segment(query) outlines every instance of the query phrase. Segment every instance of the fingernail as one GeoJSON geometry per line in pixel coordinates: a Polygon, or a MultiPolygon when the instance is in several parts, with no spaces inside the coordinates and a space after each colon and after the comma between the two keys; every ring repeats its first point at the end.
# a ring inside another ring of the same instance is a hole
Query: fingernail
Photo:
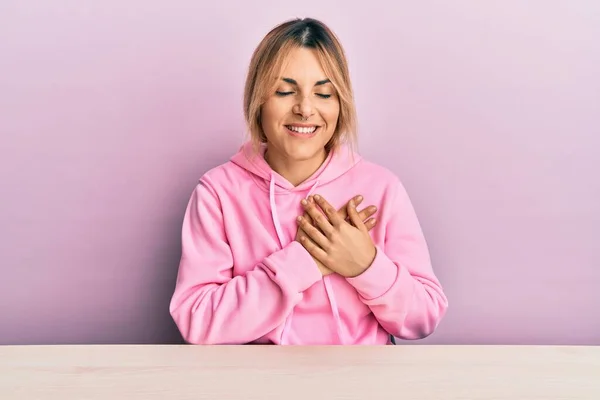
{"type": "Polygon", "coordinates": [[[298,216],[297,219],[298,222],[301,222],[302,220],[302,216],[298,216]]]}
{"type": "Polygon", "coordinates": [[[315,200],[319,201],[321,197],[318,195],[316,195],[314,196],[315,200]]]}
{"type": "Polygon", "coordinates": [[[358,201],[362,201],[363,197],[360,195],[358,196],[357,196],[356,200],[358,201]]]}
{"type": "Polygon", "coordinates": [[[302,205],[305,206],[308,204],[306,200],[304,199],[302,199],[301,202],[302,205]]]}
{"type": "Polygon", "coordinates": [[[354,200],[351,200],[350,202],[350,206],[354,208],[355,206],[354,200]]]}

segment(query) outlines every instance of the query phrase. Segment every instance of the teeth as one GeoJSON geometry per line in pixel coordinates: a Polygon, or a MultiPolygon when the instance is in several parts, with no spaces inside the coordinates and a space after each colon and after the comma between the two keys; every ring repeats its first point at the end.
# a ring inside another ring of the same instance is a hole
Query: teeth
{"type": "Polygon", "coordinates": [[[316,126],[310,127],[302,127],[288,126],[289,129],[295,132],[297,132],[303,134],[309,134],[313,133],[316,129],[317,128],[316,126]]]}

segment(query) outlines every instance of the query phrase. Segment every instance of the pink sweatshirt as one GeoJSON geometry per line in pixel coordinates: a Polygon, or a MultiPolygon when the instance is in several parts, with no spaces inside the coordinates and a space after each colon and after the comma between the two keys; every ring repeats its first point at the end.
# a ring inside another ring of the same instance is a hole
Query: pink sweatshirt
{"type": "Polygon", "coordinates": [[[176,285],[170,306],[170,312],[186,342],[194,344],[279,344],[292,345],[363,344],[367,345],[390,344],[390,334],[401,339],[419,339],[431,334],[445,314],[448,304],[441,286],[432,269],[426,241],[406,191],[395,175],[386,169],[343,150],[330,154],[319,170],[303,183],[295,187],[271,169],[262,156],[253,156],[249,142],[226,163],[206,172],[193,192],[184,217],[182,232],[182,253],[176,285]],[[377,250],[374,262],[363,274],[351,279],[334,274],[323,277],[311,256],[295,238],[297,227],[296,216],[303,214],[300,200],[317,192],[338,209],[359,193],[364,199],[358,210],[369,205],[377,205],[377,225],[370,232],[377,250]]]}

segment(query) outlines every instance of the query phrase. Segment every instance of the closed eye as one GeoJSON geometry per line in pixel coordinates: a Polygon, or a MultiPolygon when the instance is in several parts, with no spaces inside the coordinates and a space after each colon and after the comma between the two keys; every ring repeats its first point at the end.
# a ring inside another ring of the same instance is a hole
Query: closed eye
{"type": "MultiPolygon", "coordinates": [[[[279,97],[284,97],[290,95],[295,93],[292,91],[284,92],[280,91],[276,91],[276,95],[281,96],[279,97]]],[[[329,94],[323,94],[317,93],[316,95],[321,98],[326,99],[330,98],[333,95],[329,94]]]]}

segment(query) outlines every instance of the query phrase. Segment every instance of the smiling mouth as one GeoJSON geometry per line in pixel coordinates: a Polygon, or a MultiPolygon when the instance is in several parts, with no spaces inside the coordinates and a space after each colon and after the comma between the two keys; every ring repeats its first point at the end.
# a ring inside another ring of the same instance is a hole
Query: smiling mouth
{"type": "Polygon", "coordinates": [[[316,130],[320,127],[315,125],[309,126],[303,126],[289,125],[285,125],[286,128],[291,131],[298,134],[305,135],[310,135],[316,132],[316,130]]]}

